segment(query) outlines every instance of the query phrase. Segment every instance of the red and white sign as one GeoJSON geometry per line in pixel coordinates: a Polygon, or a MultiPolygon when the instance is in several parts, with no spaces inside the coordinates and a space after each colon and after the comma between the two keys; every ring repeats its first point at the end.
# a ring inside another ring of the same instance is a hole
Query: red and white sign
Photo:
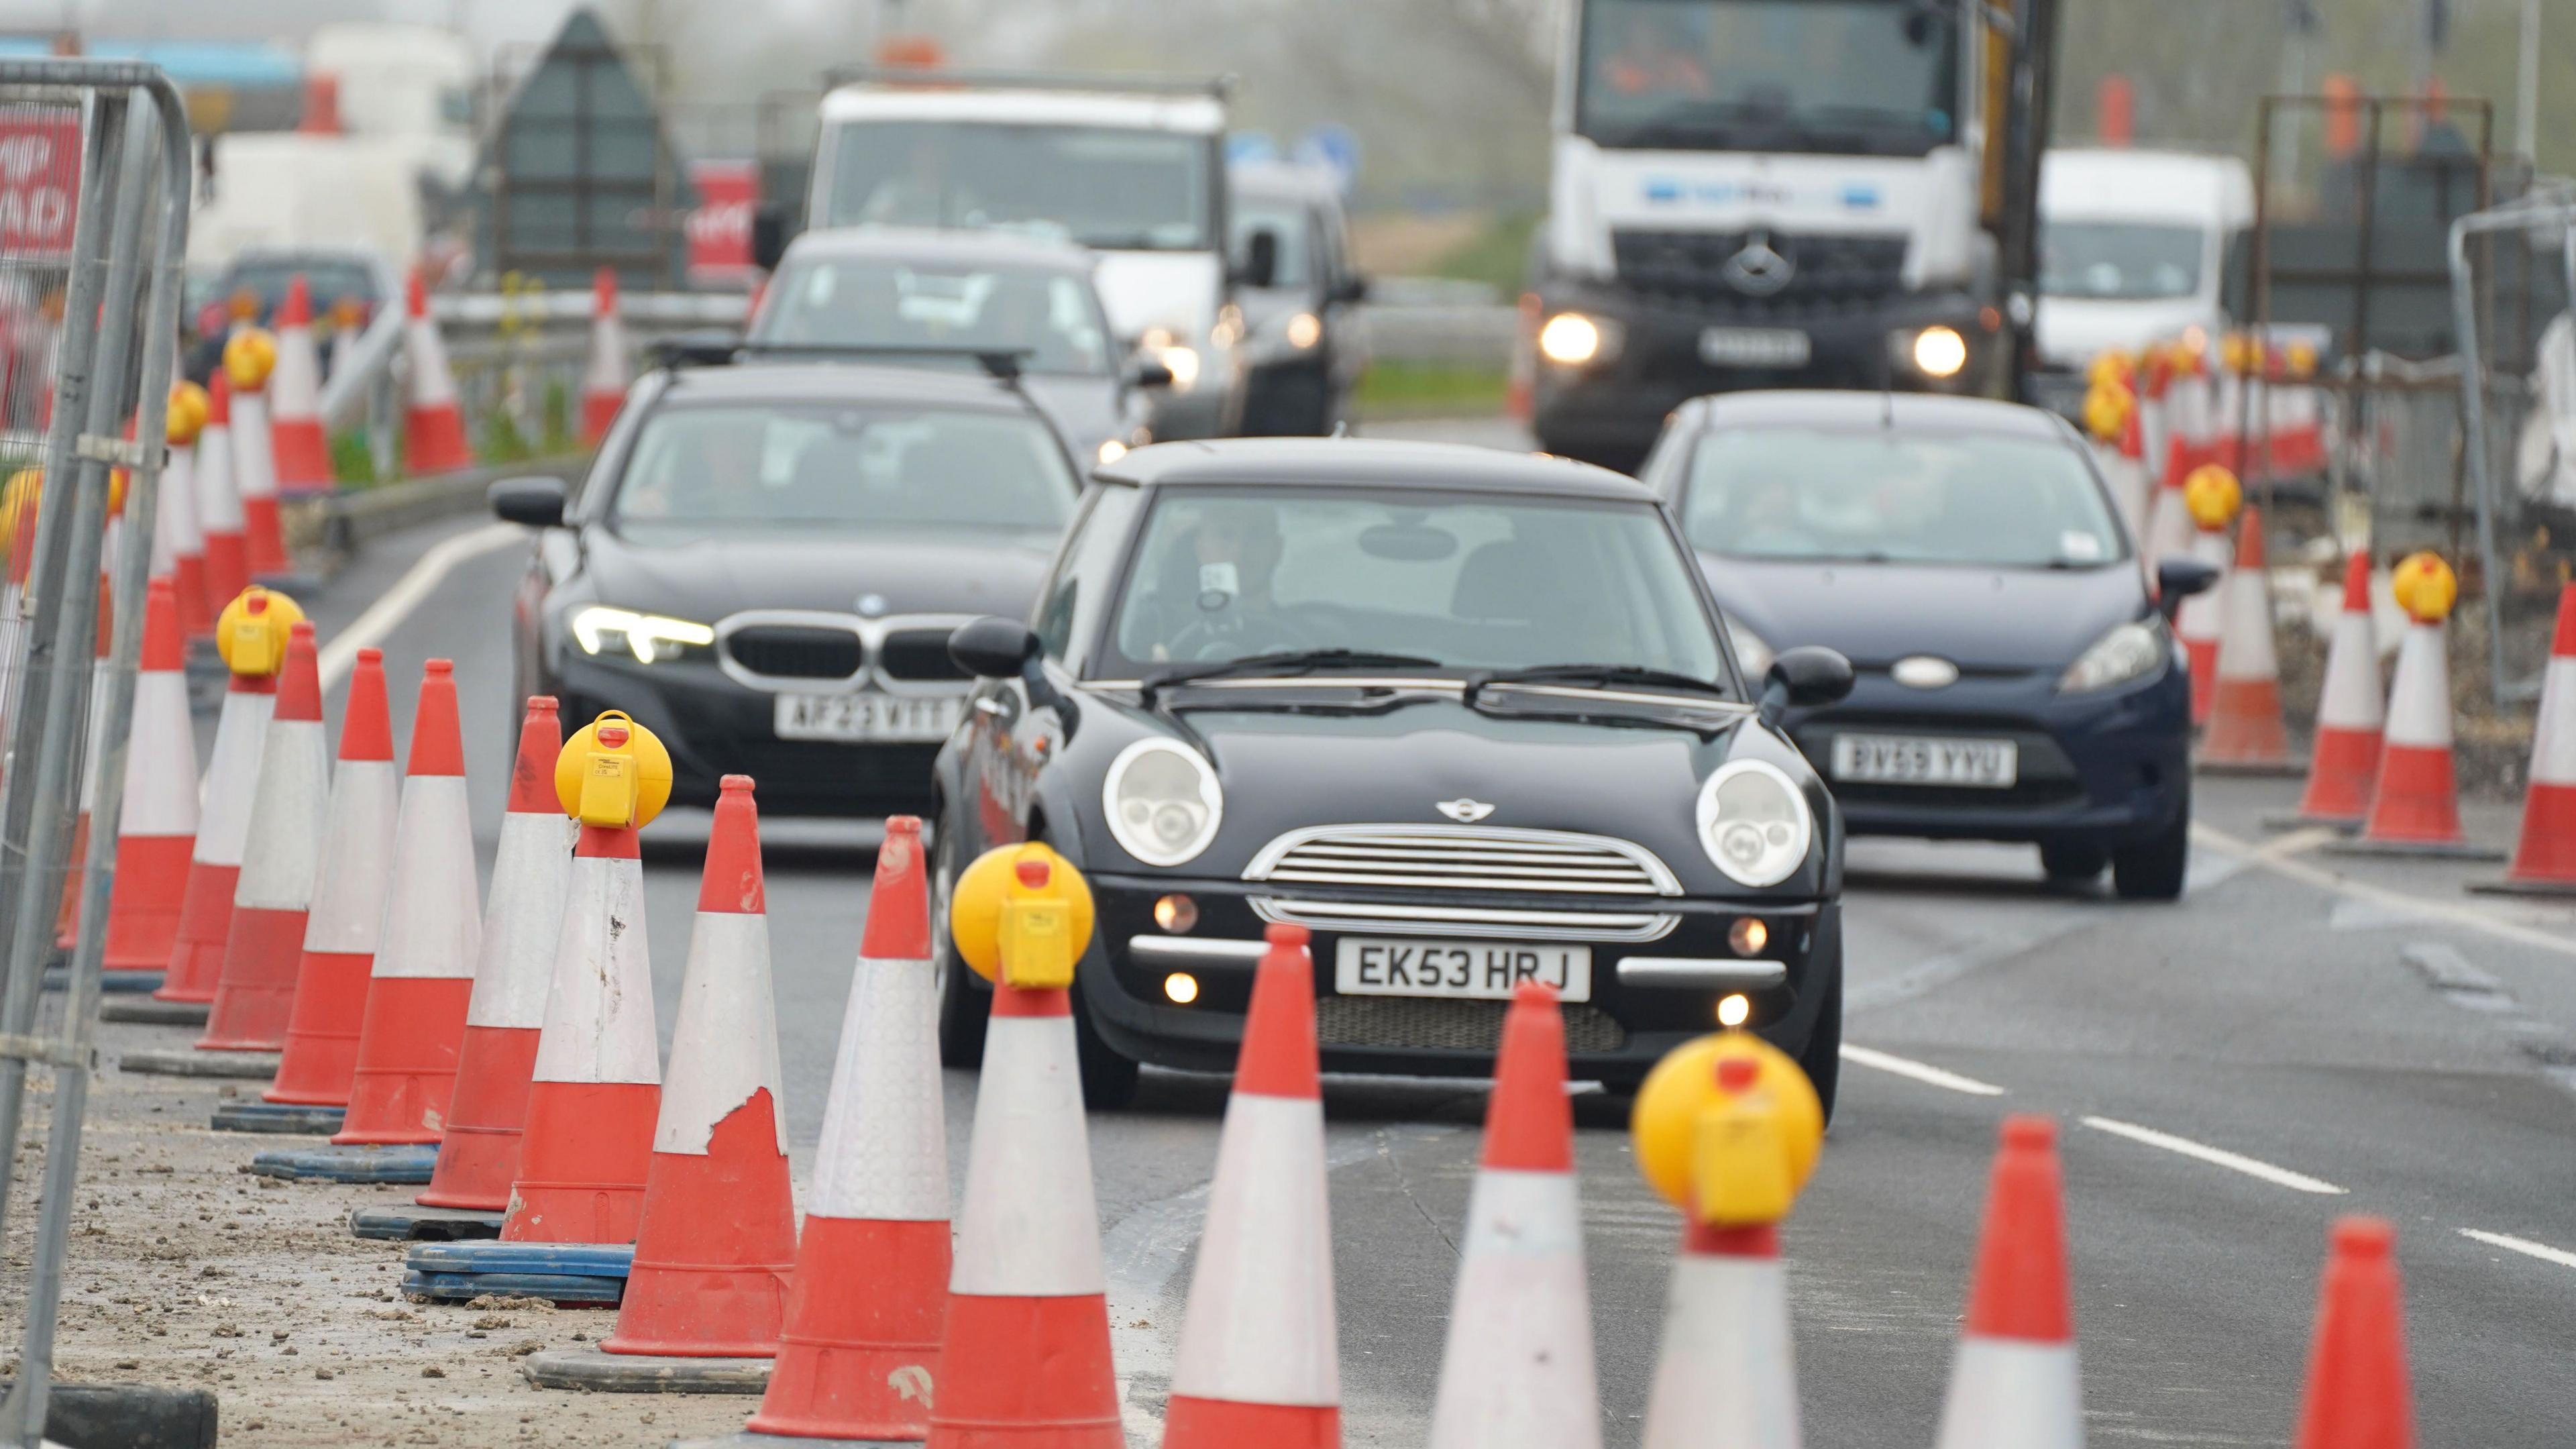
{"type": "Polygon", "coordinates": [[[80,182],[81,136],[77,116],[67,111],[49,114],[0,114],[0,251],[15,254],[68,254],[72,248],[80,182]]]}
{"type": "Polygon", "coordinates": [[[759,164],[752,161],[698,161],[691,164],[690,178],[700,202],[686,220],[690,280],[700,283],[749,277],[753,264],[751,240],[753,214],[761,195],[759,164]]]}

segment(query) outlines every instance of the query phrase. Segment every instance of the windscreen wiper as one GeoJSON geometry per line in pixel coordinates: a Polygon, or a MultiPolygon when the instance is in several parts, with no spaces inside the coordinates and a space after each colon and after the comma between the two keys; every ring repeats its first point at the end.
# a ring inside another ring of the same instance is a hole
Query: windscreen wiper
{"type": "Polygon", "coordinates": [[[1726,686],[1704,679],[1652,667],[1593,663],[1562,663],[1484,672],[1469,680],[1463,693],[1463,702],[1472,707],[1485,687],[1495,684],[1580,684],[1653,686],[1729,697],[1733,694],[1726,686]]]}
{"type": "Polygon", "coordinates": [[[1300,674],[1332,669],[1405,668],[1441,668],[1441,660],[1410,654],[1333,647],[1270,652],[1229,660],[1171,666],[1146,675],[1139,684],[1142,701],[1150,707],[1159,691],[1174,685],[1225,677],[1261,674],[1300,674]]]}

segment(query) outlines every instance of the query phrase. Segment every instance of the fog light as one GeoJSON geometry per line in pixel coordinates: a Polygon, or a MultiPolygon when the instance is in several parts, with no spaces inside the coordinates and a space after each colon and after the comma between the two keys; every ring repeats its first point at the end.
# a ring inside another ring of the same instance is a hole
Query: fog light
{"type": "Polygon", "coordinates": [[[1720,1025],[1729,1028],[1740,1027],[1748,1021],[1751,1014],[1751,1002],[1746,995],[1738,993],[1725,996],[1717,1003],[1716,1017],[1720,1025]]]}
{"type": "Polygon", "coordinates": [[[1192,897],[1180,894],[1160,896],[1153,905],[1153,918],[1159,928],[1168,933],[1185,934],[1192,930],[1198,922],[1199,912],[1192,897]]]}
{"type": "Polygon", "coordinates": [[[1936,325],[1920,332],[1913,345],[1913,356],[1916,366],[1926,375],[1935,379],[1947,379],[1958,374],[1967,363],[1967,349],[1965,341],[1957,331],[1949,327],[1936,325]]]}
{"type": "MultiPolygon", "coordinates": [[[[1188,1005],[1198,999],[1199,985],[1195,977],[1187,973],[1174,973],[1166,976],[1163,986],[1167,998],[1175,1004],[1188,1005]]],[[[1729,1000],[1741,1001],[1740,997],[1729,1000]]]]}
{"type": "Polygon", "coordinates": [[[1729,933],[1730,947],[1740,956],[1751,957],[1760,954],[1767,944],[1768,932],[1764,922],[1755,918],[1740,918],[1733,925],[1729,933]]]}

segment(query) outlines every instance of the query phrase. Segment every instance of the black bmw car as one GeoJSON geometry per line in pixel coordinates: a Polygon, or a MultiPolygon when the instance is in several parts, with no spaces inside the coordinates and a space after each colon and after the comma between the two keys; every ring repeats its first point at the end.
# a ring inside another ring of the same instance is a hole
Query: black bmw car
{"type": "Polygon", "coordinates": [[[968,679],[947,651],[951,630],[985,613],[1025,610],[1078,495],[1078,477],[1054,430],[1014,386],[978,375],[852,365],[784,364],[665,368],[641,378],[577,491],[548,478],[507,480],[492,489],[496,513],[542,529],[513,602],[517,692],[558,695],[570,720],[620,708],[662,737],[675,761],[675,803],[711,805],[726,772],[756,774],[767,812],[864,816],[927,810],[932,758],[964,714],[968,679]]]}
{"type": "MultiPolygon", "coordinates": [[[[1088,874],[1099,922],[1074,991],[1086,1087],[1097,1103],[1132,1091],[1138,1063],[1224,1071],[1233,1061],[1266,923],[1293,922],[1313,931],[1323,1065],[1338,1071],[1487,1074],[1506,1001],[1519,980],[1542,979],[1562,994],[1575,1073],[1626,1088],[1674,1045],[1717,1024],[1748,1023],[1800,1058],[1830,1101],[1840,1039],[1840,820],[1833,801],[1774,718],[1839,696],[1850,670],[1826,649],[1784,654],[1759,684],[1737,670],[1719,616],[1669,512],[1631,479],[1562,460],[1427,443],[1268,439],[1155,445],[1100,469],[1027,624],[996,617],[960,629],[951,649],[979,677],[968,716],[938,758],[934,920],[963,864],[994,844],[1042,838],[1088,874]]],[[[989,992],[942,945],[942,1046],[952,1062],[979,1054],[989,992]]]]}
{"type": "Polygon", "coordinates": [[[1740,658],[1757,671],[1775,648],[1823,644],[1849,657],[1859,678],[1846,700],[1787,712],[1786,728],[1827,776],[1853,833],[2036,843],[2049,878],[2086,882],[2110,867],[2120,896],[2172,900],[2183,887],[2190,818],[2189,675],[2168,621],[2181,598],[2213,582],[2206,564],[2168,559],[2151,578],[2084,444],[2063,420],[2037,409],[1966,398],[1822,392],[1749,392],[1694,399],[1676,411],[1640,476],[1673,506],[1723,608],[1740,658]]]}

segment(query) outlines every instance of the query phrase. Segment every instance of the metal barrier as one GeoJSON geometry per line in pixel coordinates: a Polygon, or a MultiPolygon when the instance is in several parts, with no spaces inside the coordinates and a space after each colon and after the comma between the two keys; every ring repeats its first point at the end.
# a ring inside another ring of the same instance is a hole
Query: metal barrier
{"type": "Polygon", "coordinates": [[[56,1322],[87,1097],[130,718],[181,294],[189,195],[189,132],[180,96],[156,67],[127,61],[0,59],[0,150],[40,151],[66,182],[67,236],[0,227],[0,275],[50,286],[58,266],[64,325],[46,340],[51,399],[32,415],[12,407],[2,447],[31,449],[43,470],[41,487],[19,489],[9,534],[14,576],[25,580],[0,610],[21,656],[0,690],[8,749],[0,785],[0,938],[5,940],[5,990],[0,990],[0,1231],[4,1233],[31,1063],[53,1068],[52,1108],[17,1378],[0,1410],[0,1440],[34,1447],[47,1424],[56,1322]],[[52,1035],[35,1031],[59,904],[73,866],[75,805],[94,742],[93,828],[79,864],[79,925],[61,1023],[52,1035]],[[93,685],[102,568],[112,563],[113,633],[106,673],[93,685]],[[116,554],[105,557],[113,473],[127,477],[116,554]],[[26,424],[41,418],[41,444],[26,424]]]}

